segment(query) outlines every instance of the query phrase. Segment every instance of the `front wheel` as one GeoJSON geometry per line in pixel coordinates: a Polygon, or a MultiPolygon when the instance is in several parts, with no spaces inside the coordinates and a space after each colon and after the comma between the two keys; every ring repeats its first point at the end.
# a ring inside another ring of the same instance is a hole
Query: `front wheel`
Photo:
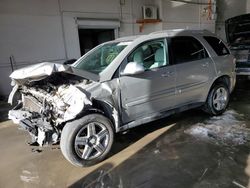
{"type": "Polygon", "coordinates": [[[228,105],[230,95],[229,90],[226,84],[222,83],[217,83],[219,84],[214,85],[212,89],[210,91],[205,105],[204,106],[204,111],[210,114],[211,115],[219,115],[223,113],[226,109],[228,105]]]}
{"type": "Polygon", "coordinates": [[[112,124],[110,120],[104,116],[99,114],[91,114],[83,117],[77,120],[67,123],[63,129],[62,132],[60,144],[61,150],[65,158],[74,165],[82,167],[92,165],[97,163],[101,161],[106,157],[110,150],[112,146],[114,138],[114,133],[112,124]]]}

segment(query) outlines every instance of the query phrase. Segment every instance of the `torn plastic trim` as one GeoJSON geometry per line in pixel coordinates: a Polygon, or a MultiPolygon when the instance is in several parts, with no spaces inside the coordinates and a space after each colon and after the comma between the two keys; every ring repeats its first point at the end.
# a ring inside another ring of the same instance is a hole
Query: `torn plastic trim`
{"type": "MultiPolygon", "coordinates": [[[[119,114],[115,107],[113,106],[109,103],[105,101],[103,101],[105,104],[109,106],[108,112],[106,112],[110,115],[109,116],[111,115],[110,119],[112,116],[113,122],[114,120],[115,131],[118,132],[120,126],[119,115],[119,114]]],[[[107,111],[107,108],[106,109],[107,111]]]]}
{"type": "Polygon", "coordinates": [[[16,84],[13,88],[8,98],[8,103],[12,105],[13,103],[13,99],[15,95],[18,90],[19,86],[16,84]]]}

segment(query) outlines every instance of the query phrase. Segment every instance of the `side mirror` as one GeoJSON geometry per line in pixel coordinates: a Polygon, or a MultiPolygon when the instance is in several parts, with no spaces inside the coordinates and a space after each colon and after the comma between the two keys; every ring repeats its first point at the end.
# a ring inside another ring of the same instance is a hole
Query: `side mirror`
{"type": "Polygon", "coordinates": [[[145,71],[145,68],[140,63],[136,62],[130,62],[125,66],[125,70],[124,68],[123,72],[122,72],[119,74],[123,76],[128,75],[132,75],[141,73],[145,71]]]}

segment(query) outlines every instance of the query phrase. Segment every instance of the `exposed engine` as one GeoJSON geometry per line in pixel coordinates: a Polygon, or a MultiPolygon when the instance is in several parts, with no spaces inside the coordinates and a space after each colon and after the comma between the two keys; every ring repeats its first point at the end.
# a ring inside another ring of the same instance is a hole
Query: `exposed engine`
{"type": "Polygon", "coordinates": [[[57,143],[59,141],[61,129],[63,124],[68,121],[75,118],[83,109],[92,104],[90,100],[87,97],[85,91],[83,87],[91,83],[90,81],[74,75],[70,75],[65,73],[56,73],[44,79],[39,81],[33,81],[24,85],[19,86],[18,90],[21,95],[19,102],[15,108],[9,112],[9,118],[13,120],[16,123],[18,123],[26,130],[31,134],[33,142],[36,142],[40,145],[57,143]]]}

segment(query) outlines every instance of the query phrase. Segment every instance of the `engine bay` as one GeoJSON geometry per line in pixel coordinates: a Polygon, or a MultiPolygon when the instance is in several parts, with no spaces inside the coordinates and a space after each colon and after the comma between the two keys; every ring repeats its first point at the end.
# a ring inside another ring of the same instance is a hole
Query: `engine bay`
{"type": "Polygon", "coordinates": [[[37,142],[41,146],[45,144],[53,144],[58,142],[60,137],[60,132],[64,123],[73,119],[87,106],[92,104],[84,92],[84,87],[92,82],[79,76],[77,76],[62,72],[56,72],[46,78],[41,80],[28,82],[23,85],[19,85],[12,100],[17,100],[17,105],[9,113],[9,118],[20,125],[32,135],[32,142],[37,142]]]}

